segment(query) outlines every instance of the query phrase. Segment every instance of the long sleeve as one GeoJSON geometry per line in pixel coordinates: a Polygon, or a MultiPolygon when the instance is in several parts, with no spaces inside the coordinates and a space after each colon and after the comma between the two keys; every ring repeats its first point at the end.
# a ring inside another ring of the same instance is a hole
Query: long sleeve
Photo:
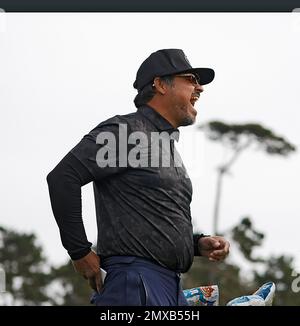
{"type": "Polygon", "coordinates": [[[199,240],[204,237],[210,237],[210,235],[206,235],[202,233],[201,234],[197,233],[195,234],[193,234],[194,253],[194,256],[201,256],[199,244],[199,240]]]}
{"type": "Polygon", "coordinates": [[[72,153],[68,153],[52,171],[48,174],[47,179],[53,213],[59,228],[62,243],[64,247],[68,252],[72,260],[80,259],[90,252],[92,244],[87,239],[83,223],[82,216],[81,187],[93,180],[93,176],[89,171],[72,153]]]}

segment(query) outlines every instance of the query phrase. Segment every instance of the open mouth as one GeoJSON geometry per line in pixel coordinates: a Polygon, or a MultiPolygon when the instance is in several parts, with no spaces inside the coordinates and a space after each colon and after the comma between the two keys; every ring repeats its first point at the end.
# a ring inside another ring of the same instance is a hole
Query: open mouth
{"type": "Polygon", "coordinates": [[[196,102],[199,98],[199,96],[198,95],[194,95],[192,96],[190,101],[193,106],[194,106],[196,102]]]}

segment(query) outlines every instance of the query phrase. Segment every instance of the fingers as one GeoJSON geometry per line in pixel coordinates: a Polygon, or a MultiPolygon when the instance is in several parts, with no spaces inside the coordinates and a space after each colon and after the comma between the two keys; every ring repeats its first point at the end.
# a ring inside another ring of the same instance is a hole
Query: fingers
{"type": "Polygon", "coordinates": [[[95,278],[89,278],[88,281],[89,286],[95,291],[98,292],[97,289],[96,283],[94,279],[95,278]]]}
{"type": "Polygon", "coordinates": [[[215,262],[223,260],[225,257],[221,256],[218,256],[210,255],[209,258],[210,261],[214,261],[215,262]]]}
{"type": "Polygon", "coordinates": [[[223,249],[215,250],[214,250],[210,253],[209,258],[212,258],[209,260],[217,261],[225,259],[229,253],[229,247],[225,246],[223,249]]]}
{"type": "Polygon", "coordinates": [[[230,243],[227,241],[225,243],[224,249],[227,253],[228,255],[229,253],[230,243]]]}
{"type": "Polygon", "coordinates": [[[95,281],[97,292],[99,293],[102,288],[103,284],[102,285],[102,280],[101,273],[97,273],[95,277],[95,281]]]}
{"type": "Polygon", "coordinates": [[[222,244],[218,241],[216,241],[212,243],[213,248],[219,248],[221,245],[222,244]]]}
{"type": "Polygon", "coordinates": [[[100,272],[96,274],[92,277],[88,278],[88,282],[90,287],[94,290],[99,293],[102,288],[103,284],[102,283],[101,273],[100,272]]]}
{"type": "Polygon", "coordinates": [[[230,246],[229,242],[222,238],[219,238],[217,242],[219,243],[219,246],[216,246],[214,247],[219,249],[212,252],[217,255],[225,256],[229,254],[229,248],[230,246]]]}
{"type": "Polygon", "coordinates": [[[210,253],[214,256],[223,256],[227,255],[227,251],[223,250],[225,249],[221,249],[219,250],[214,250],[210,253]]]}
{"type": "Polygon", "coordinates": [[[217,236],[213,236],[215,237],[205,237],[200,239],[199,241],[201,241],[200,245],[201,255],[207,257],[210,261],[214,261],[214,262],[222,260],[226,258],[229,253],[229,249],[230,245],[228,241],[226,241],[223,237],[217,236]]]}

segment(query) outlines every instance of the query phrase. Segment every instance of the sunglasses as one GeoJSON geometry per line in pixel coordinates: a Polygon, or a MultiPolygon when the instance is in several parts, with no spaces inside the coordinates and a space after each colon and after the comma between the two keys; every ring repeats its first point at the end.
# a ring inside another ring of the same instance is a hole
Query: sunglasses
{"type": "Polygon", "coordinates": [[[175,77],[179,77],[184,78],[194,85],[200,85],[199,81],[199,77],[192,74],[182,74],[178,75],[175,75],[175,77]]]}
{"type": "MultiPolygon", "coordinates": [[[[197,75],[191,74],[182,74],[178,75],[171,75],[169,76],[184,78],[188,81],[195,86],[197,85],[201,85],[200,83],[200,79],[197,75]]],[[[154,87],[155,86],[153,82],[152,87],[154,87]]]]}

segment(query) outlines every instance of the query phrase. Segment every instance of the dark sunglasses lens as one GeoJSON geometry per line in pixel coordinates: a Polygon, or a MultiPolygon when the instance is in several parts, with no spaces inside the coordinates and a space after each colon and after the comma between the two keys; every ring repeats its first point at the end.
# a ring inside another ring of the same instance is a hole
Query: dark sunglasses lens
{"type": "Polygon", "coordinates": [[[198,83],[198,79],[194,76],[190,75],[192,76],[188,76],[190,77],[188,78],[191,83],[193,84],[197,84],[198,83]]]}
{"type": "Polygon", "coordinates": [[[195,85],[200,84],[199,80],[200,82],[200,80],[198,76],[190,75],[177,75],[177,77],[181,77],[186,79],[187,80],[191,83],[195,85]]]}

